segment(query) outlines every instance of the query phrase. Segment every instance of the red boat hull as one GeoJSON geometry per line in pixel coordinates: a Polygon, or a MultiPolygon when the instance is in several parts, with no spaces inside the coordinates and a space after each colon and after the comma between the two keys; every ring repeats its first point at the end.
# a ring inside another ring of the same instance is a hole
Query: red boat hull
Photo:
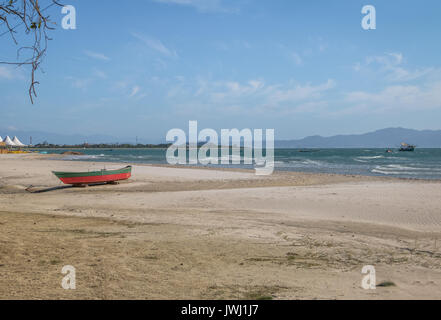
{"type": "Polygon", "coordinates": [[[97,183],[103,183],[112,182],[129,179],[131,176],[131,166],[127,166],[127,167],[115,170],[106,170],[87,172],[53,172],[62,182],[66,184],[79,185],[85,185],[97,183]]]}
{"type": "Polygon", "coordinates": [[[106,182],[110,182],[122,180],[125,180],[131,177],[131,173],[123,173],[121,174],[106,175],[98,176],[74,177],[72,177],[60,178],[61,181],[66,184],[88,184],[106,182]]]}

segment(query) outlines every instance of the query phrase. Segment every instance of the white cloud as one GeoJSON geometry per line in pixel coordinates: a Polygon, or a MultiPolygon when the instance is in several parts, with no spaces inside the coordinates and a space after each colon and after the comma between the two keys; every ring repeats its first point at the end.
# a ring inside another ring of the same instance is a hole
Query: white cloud
{"type": "Polygon", "coordinates": [[[346,113],[382,113],[390,111],[400,112],[401,111],[414,111],[441,108],[441,82],[440,82],[429,85],[422,86],[412,85],[399,85],[389,86],[376,93],[371,93],[363,91],[356,91],[347,94],[345,100],[349,104],[353,105],[345,110],[346,113]]]}
{"type": "Polygon", "coordinates": [[[411,70],[407,70],[403,68],[399,67],[394,67],[396,68],[391,69],[391,72],[387,77],[388,80],[394,82],[404,82],[414,80],[422,77],[427,75],[431,73],[436,69],[432,68],[427,68],[411,70]]]}
{"type": "Polygon", "coordinates": [[[87,89],[91,83],[92,81],[92,79],[88,78],[78,78],[70,76],[69,76],[65,78],[68,80],[72,87],[79,89],[87,89]]]}
{"type": "Polygon", "coordinates": [[[362,69],[362,67],[360,63],[358,62],[353,66],[353,70],[357,72],[360,72],[362,69]]]}
{"type": "Polygon", "coordinates": [[[1,66],[0,64],[0,78],[8,79],[12,79],[14,78],[14,74],[11,69],[12,68],[5,66],[1,66]]]}
{"type": "Polygon", "coordinates": [[[114,91],[118,91],[118,95],[122,96],[123,95],[128,97],[129,98],[134,98],[135,100],[139,100],[146,96],[147,94],[141,91],[142,87],[136,84],[133,84],[133,82],[129,80],[119,80],[121,81],[114,82],[112,86],[112,87],[114,91]]]}
{"type": "Polygon", "coordinates": [[[139,86],[134,86],[132,89],[131,93],[130,93],[129,97],[133,97],[139,92],[140,88],[139,86]]]}
{"type": "Polygon", "coordinates": [[[273,87],[268,90],[269,94],[270,101],[275,103],[286,102],[297,102],[303,100],[320,98],[322,93],[330,89],[334,88],[336,84],[334,80],[328,79],[326,83],[314,86],[310,84],[302,85],[297,85],[293,87],[286,87],[281,88],[273,87]]]}
{"type": "Polygon", "coordinates": [[[191,86],[192,80],[187,80],[186,84],[178,83],[168,89],[167,97],[173,105],[182,106],[180,113],[184,111],[190,105],[194,106],[187,111],[192,113],[198,105],[198,110],[203,110],[209,108],[223,113],[234,112],[234,114],[244,114],[257,113],[271,115],[283,115],[295,113],[313,113],[326,108],[328,104],[323,98],[324,93],[336,86],[335,81],[330,79],[323,83],[315,85],[309,84],[300,84],[291,82],[282,84],[266,84],[263,79],[253,79],[245,82],[233,81],[210,81],[199,77],[191,86]]]}
{"type": "Polygon", "coordinates": [[[90,51],[88,51],[87,50],[83,52],[88,56],[95,59],[105,61],[110,61],[111,59],[105,55],[104,54],[90,51]]]}
{"type": "Polygon", "coordinates": [[[254,94],[264,87],[264,83],[260,80],[251,80],[243,85],[238,82],[231,81],[221,82],[216,83],[216,87],[220,87],[221,91],[213,93],[214,96],[219,98],[235,96],[244,96],[254,94]]]}
{"type": "Polygon", "coordinates": [[[136,38],[146,45],[150,48],[160,53],[165,56],[175,58],[179,57],[175,51],[168,48],[159,40],[151,37],[142,35],[138,33],[132,33],[132,36],[136,38]]]}
{"type": "Polygon", "coordinates": [[[23,72],[25,69],[10,65],[0,65],[0,79],[12,80],[19,79],[26,79],[26,75],[23,72]]]}
{"type": "Polygon", "coordinates": [[[434,68],[419,68],[412,70],[407,69],[404,67],[405,61],[403,54],[393,52],[378,56],[366,57],[366,63],[364,64],[357,63],[353,69],[357,72],[372,72],[376,73],[380,76],[384,77],[385,80],[391,82],[406,82],[418,79],[430,74],[437,70],[434,68]],[[375,68],[376,66],[377,68],[372,70],[371,68],[375,68]]]}
{"type": "Polygon", "coordinates": [[[104,72],[100,70],[96,69],[94,69],[93,75],[99,78],[103,79],[107,79],[107,74],[104,72]]]}

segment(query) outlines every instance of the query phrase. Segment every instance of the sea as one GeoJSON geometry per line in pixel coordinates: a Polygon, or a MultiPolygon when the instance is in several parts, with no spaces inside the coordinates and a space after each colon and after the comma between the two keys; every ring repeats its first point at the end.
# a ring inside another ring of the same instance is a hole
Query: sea
{"type": "MultiPolygon", "coordinates": [[[[414,152],[401,152],[397,150],[387,153],[385,149],[365,148],[355,149],[274,149],[275,163],[275,170],[317,173],[331,173],[355,175],[384,176],[417,179],[430,179],[437,180],[441,179],[441,149],[416,148],[414,152]]],[[[166,164],[166,149],[149,148],[107,149],[97,149],[88,148],[84,149],[68,149],[81,152],[85,155],[67,155],[62,159],[78,161],[90,161],[117,162],[127,164],[166,164]]],[[[252,168],[254,166],[242,163],[233,165],[208,165],[212,167],[252,168]]],[[[66,149],[38,149],[38,151],[50,154],[59,154],[66,151],[66,149]]]]}

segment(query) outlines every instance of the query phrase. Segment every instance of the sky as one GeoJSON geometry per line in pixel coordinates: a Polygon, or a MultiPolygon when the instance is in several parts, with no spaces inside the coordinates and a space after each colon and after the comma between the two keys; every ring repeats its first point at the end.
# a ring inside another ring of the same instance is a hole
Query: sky
{"type": "MultiPolygon", "coordinates": [[[[342,0],[338,1],[316,0],[148,0],[112,1],[68,0],[64,2],[76,8],[76,30],[65,30],[60,27],[63,16],[61,8],[51,7],[47,12],[56,23],[42,68],[36,75],[39,82],[35,103],[31,104],[28,96],[29,72],[26,68],[0,64],[0,128],[11,136],[15,130],[35,130],[66,134],[103,134],[148,142],[164,141],[168,130],[178,127],[188,132],[188,120],[197,120],[199,128],[275,129],[275,139],[296,139],[311,135],[324,135],[362,133],[388,127],[403,127],[417,129],[441,129],[441,4],[439,0],[412,1],[408,0],[342,0]],[[376,30],[363,30],[361,23],[364,16],[361,11],[364,5],[373,5],[376,10],[376,30]]],[[[14,61],[18,47],[14,45],[9,35],[0,36],[0,61],[14,61]]],[[[28,37],[19,35],[19,41],[27,41],[28,37]]],[[[49,0],[41,0],[40,4],[45,7],[49,0]]],[[[0,35],[6,29],[0,24],[0,35]]]]}

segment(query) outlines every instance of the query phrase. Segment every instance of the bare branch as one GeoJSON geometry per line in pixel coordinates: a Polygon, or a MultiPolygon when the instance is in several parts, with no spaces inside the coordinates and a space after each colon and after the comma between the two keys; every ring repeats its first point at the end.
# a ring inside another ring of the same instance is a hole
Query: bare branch
{"type": "Polygon", "coordinates": [[[0,0],[0,37],[5,36],[9,34],[15,45],[20,45],[19,41],[16,36],[18,27],[24,26],[24,35],[29,36],[24,38],[23,42],[30,41],[30,45],[21,45],[17,50],[17,61],[0,61],[0,64],[6,64],[20,66],[29,65],[31,70],[31,80],[29,90],[29,96],[32,104],[37,95],[35,86],[40,83],[35,80],[35,72],[39,69],[47,50],[49,38],[48,31],[53,30],[56,23],[51,20],[49,15],[45,15],[46,10],[55,5],[62,6],[57,0],[0,0]],[[40,2],[44,2],[46,6],[42,6],[40,2]]]}

